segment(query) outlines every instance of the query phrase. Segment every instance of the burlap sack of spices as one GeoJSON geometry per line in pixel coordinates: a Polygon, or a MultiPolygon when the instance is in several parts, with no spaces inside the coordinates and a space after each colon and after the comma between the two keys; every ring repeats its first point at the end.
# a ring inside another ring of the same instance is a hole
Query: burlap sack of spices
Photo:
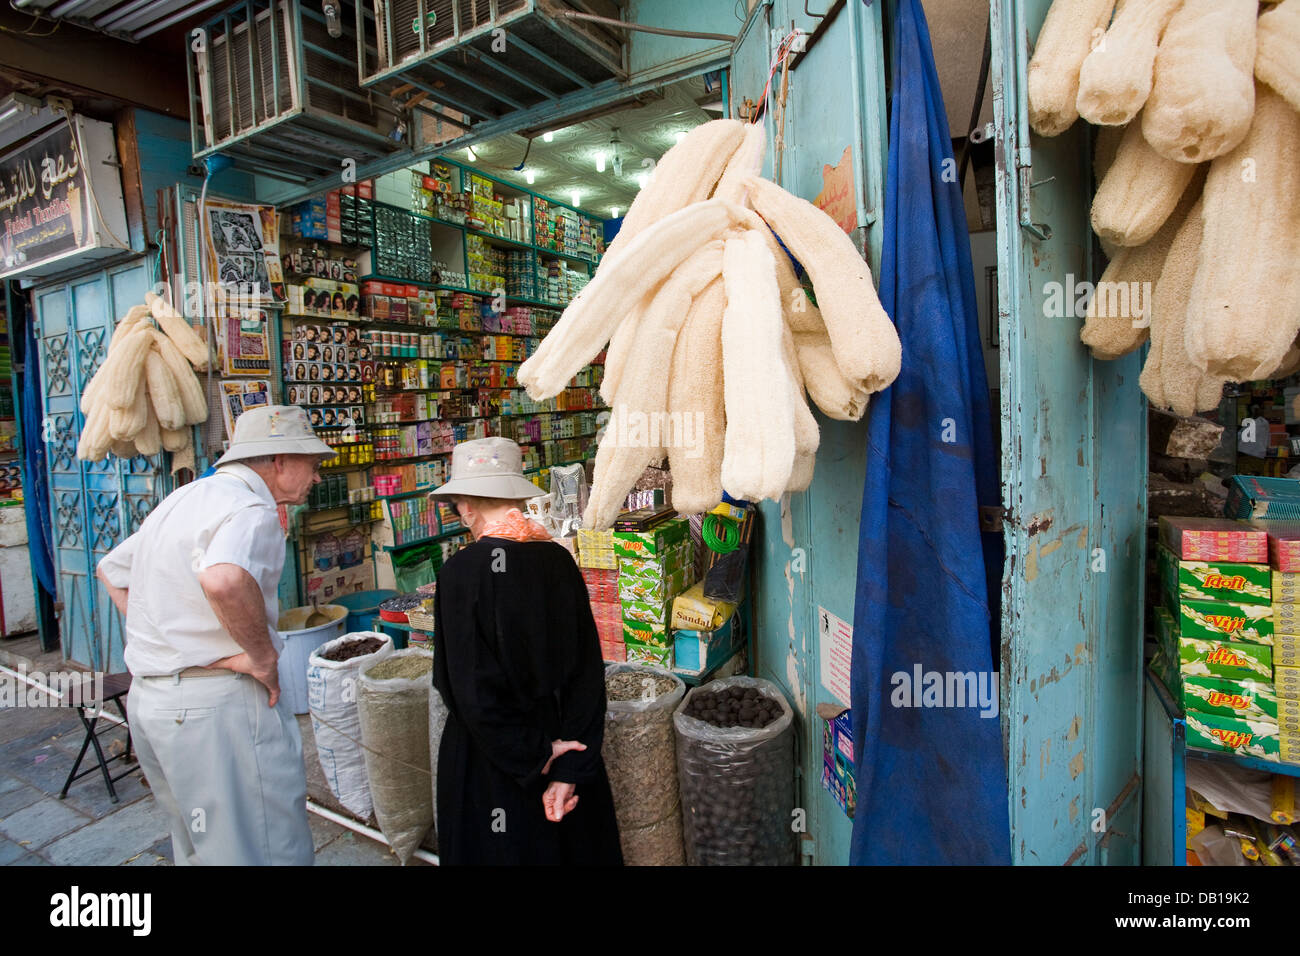
{"type": "Polygon", "coordinates": [[[435,821],[430,780],[429,695],[432,690],[432,652],[414,648],[396,651],[379,662],[362,669],[359,677],[358,705],[367,771],[376,819],[383,834],[403,865],[407,864],[435,821]]]}
{"type": "Polygon", "coordinates": [[[673,713],[685,692],[684,682],[666,670],[638,665],[612,664],[606,670],[607,708],[602,754],[611,787],[620,834],[620,839],[625,865],[681,866],[685,863],[676,761],[673,713]]]}

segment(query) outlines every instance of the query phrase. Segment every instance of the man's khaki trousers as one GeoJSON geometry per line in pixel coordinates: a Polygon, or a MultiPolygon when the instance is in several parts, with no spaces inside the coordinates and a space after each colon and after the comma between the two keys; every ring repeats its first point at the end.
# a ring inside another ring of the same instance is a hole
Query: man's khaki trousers
{"type": "Polygon", "coordinates": [[[306,782],[299,728],[283,697],[270,709],[266,689],[252,677],[232,672],[227,676],[135,678],[127,701],[130,724],[139,760],[154,795],[171,818],[174,863],[178,865],[312,865],[314,854],[306,807],[306,782]]]}

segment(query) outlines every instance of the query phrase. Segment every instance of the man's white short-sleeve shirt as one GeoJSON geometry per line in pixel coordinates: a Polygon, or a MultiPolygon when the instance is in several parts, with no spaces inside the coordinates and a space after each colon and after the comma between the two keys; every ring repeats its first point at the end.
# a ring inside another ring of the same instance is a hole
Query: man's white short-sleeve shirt
{"type": "Polygon", "coordinates": [[[205,666],[243,650],[221,626],[199,583],[198,573],[216,564],[233,564],[249,572],[262,592],[268,629],[277,652],[283,647],[275,628],[278,618],[278,588],[285,557],[285,540],[274,499],[262,478],[249,467],[234,462],[175,491],[156,507],[137,530],[102,559],[99,567],[111,585],[128,589],[128,607],[125,624],[125,663],[136,677],[172,674],[191,666],[205,666]]]}

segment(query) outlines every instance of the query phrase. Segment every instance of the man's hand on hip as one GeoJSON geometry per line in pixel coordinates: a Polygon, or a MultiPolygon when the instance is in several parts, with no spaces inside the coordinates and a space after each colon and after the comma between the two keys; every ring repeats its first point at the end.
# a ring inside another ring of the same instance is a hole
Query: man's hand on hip
{"type": "Polygon", "coordinates": [[[270,695],[269,705],[273,707],[279,698],[277,656],[270,634],[261,591],[256,581],[248,571],[234,564],[222,563],[213,565],[199,572],[199,582],[221,625],[244,652],[218,661],[214,665],[250,675],[266,686],[270,695]]]}
{"type": "Polygon", "coordinates": [[[255,662],[247,652],[216,660],[210,666],[216,668],[224,668],[236,672],[250,675],[267,689],[269,696],[268,706],[274,707],[279,699],[280,693],[278,678],[278,661],[273,657],[268,661],[255,662]]]}

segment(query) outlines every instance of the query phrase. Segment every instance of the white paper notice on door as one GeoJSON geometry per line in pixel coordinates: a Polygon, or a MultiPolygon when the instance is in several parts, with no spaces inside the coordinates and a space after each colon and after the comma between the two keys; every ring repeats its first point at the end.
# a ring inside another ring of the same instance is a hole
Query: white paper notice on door
{"type": "Polygon", "coordinates": [[[818,610],[820,683],[845,706],[851,706],[851,678],[850,673],[852,649],[852,625],[823,608],[819,606],[818,610]]]}

